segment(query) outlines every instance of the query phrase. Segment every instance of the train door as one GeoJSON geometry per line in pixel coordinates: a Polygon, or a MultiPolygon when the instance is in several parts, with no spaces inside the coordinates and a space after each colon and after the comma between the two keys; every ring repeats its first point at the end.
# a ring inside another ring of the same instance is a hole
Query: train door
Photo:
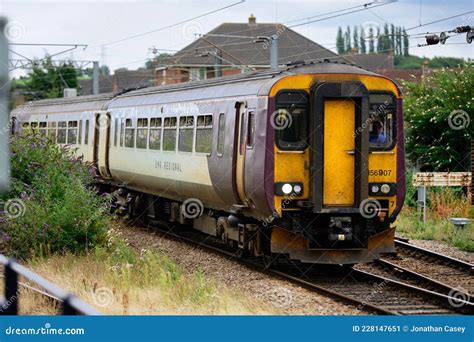
{"type": "Polygon", "coordinates": [[[94,161],[100,173],[103,177],[108,178],[111,176],[109,168],[109,158],[110,136],[110,126],[111,120],[110,113],[106,112],[100,112],[95,114],[94,135],[94,161]]]}
{"type": "Polygon", "coordinates": [[[368,197],[368,132],[366,128],[368,120],[368,92],[364,85],[358,82],[336,83],[321,83],[314,88],[312,126],[315,133],[311,138],[311,144],[313,148],[313,163],[322,167],[316,167],[313,177],[313,194],[314,212],[320,213],[328,211],[334,213],[358,213],[361,202],[368,197]]]}
{"type": "Polygon", "coordinates": [[[237,193],[241,203],[245,204],[246,200],[245,187],[245,165],[246,143],[246,126],[246,105],[242,102],[238,102],[236,105],[236,125],[237,129],[236,136],[237,142],[235,145],[236,150],[235,152],[236,160],[234,172],[236,173],[235,177],[237,193]]]}

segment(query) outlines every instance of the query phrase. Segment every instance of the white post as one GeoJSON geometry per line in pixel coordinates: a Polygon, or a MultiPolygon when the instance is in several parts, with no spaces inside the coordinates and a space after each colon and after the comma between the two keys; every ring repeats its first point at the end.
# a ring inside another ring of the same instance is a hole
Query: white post
{"type": "Polygon", "coordinates": [[[422,185],[418,186],[417,197],[417,204],[419,216],[420,218],[420,211],[421,211],[423,223],[426,224],[426,186],[422,185]]]}
{"type": "Polygon", "coordinates": [[[9,86],[8,67],[8,42],[5,36],[4,31],[6,24],[6,19],[0,16],[0,193],[8,192],[9,188],[10,157],[9,146],[9,137],[11,129],[10,125],[8,96],[10,88],[9,86]]]}

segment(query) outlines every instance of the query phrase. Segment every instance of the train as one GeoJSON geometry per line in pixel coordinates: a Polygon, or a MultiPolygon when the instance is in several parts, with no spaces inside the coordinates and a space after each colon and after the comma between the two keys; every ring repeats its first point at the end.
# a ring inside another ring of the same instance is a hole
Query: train
{"type": "Polygon", "coordinates": [[[271,263],[282,259],[300,263],[351,265],[376,260],[384,253],[394,252],[395,221],[403,205],[405,196],[405,162],[402,96],[400,89],[392,80],[353,65],[339,62],[323,61],[284,66],[278,70],[260,71],[212,79],[104,94],[31,101],[13,110],[11,116],[15,133],[34,131],[61,145],[70,145],[85,161],[96,165],[100,187],[112,196],[116,209],[132,217],[175,222],[177,227],[185,225],[222,242],[241,256],[260,257],[271,263]]]}

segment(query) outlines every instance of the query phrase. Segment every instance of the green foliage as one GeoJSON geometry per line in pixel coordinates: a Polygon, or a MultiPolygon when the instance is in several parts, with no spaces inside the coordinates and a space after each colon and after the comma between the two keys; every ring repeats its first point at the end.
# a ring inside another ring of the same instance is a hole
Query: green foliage
{"type": "Polygon", "coordinates": [[[30,75],[31,81],[29,85],[30,99],[36,99],[55,98],[62,97],[63,90],[66,88],[77,88],[78,84],[77,79],[77,73],[74,67],[71,63],[65,63],[62,65],[57,67],[53,65],[50,57],[47,57],[44,61],[34,66],[30,75]]]}
{"type": "Polygon", "coordinates": [[[422,165],[426,170],[441,171],[465,171],[469,169],[470,140],[474,133],[474,123],[472,123],[474,114],[474,69],[467,65],[462,70],[452,70],[442,69],[434,72],[431,76],[418,83],[405,82],[405,117],[407,129],[407,139],[406,148],[411,162],[415,165],[422,165]],[[452,112],[456,110],[461,110],[464,112],[452,112]]]}
{"type": "Polygon", "coordinates": [[[5,209],[6,215],[0,218],[0,232],[2,240],[0,246],[4,253],[19,258],[71,251],[75,253],[84,251],[92,247],[103,244],[106,240],[106,235],[108,220],[108,199],[99,197],[85,186],[93,180],[91,170],[77,158],[73,157],[73,152],[67,148],[62,148],[39,135],[30,134],[26,136],[14,136],[11,141],[12,158],[11,162],[12,190],[4,200],[15,199],[19,204],[22,214],[17,217],[7,214],[9,210],[5,209]]]}
{"type": "Polygon", "coordinates": [[[423,64],[424,60],[428,60],[428,67],[433,69],[446,67],[447,68],[452,68],[463,67],[465,63],[464,59],[460,58],[450,57],[435,57],[431,59],[426,58],[417,56],[409,55],[395,55],[394,61],[394,65],[396,69],[421,69],[423,64]]]}

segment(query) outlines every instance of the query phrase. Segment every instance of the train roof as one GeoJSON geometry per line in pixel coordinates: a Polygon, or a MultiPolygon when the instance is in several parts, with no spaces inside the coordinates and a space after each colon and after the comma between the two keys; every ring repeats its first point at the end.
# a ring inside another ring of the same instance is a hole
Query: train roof
{"type": "Polygon", "coordinates": [[[326,61],[316,63],[292,65],[274,71],[270,70],[227,76],[219,78],[146,88],[135,90],[105,94],[43,100],[29,102],[12,111],[12,115],[33,114],[45,114],[77,112],[82,112],[115,108],[156,104],[173,102],[243,96],[267,96],[272,86],[279,80],[289,75],[306,74],[347,74],[378,75],[353,65],[326,61]]]}
{"type": "Polygon", "coordinates": [[[118,91],[113,93],[107,93],[96,95],[91,95],[74,97],[49,99],[44,100],[30,101],[14,109],[11,113],[13,116],[25,114],[25,113],[32,114],[43,114],[64,113],[66,109],[69,112],[84,112],[105,109],[108,102],[118,95],[118,91]]]}

